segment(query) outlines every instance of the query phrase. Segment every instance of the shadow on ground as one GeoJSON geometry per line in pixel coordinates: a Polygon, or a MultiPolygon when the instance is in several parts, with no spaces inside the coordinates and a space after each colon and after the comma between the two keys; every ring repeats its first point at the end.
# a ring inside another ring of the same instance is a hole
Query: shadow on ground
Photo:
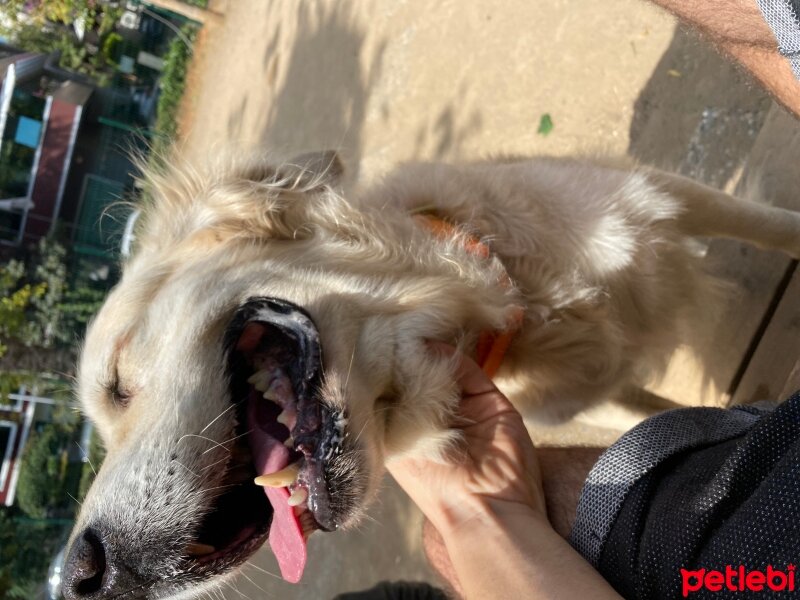
{"type": "Polygon", "coordinates": [[[279,148],[283,153],[334,148],[340,151],[348,165],[356,169],[362,154],[361,137],[370,87],[380,74],[383,46],[370,53],[370,64],[362,65],[364,34],[357,26],[349,4],[338,3],[331,7],[315,3],[297,3],[297,31],[288,57],[278,57],[273,54],[280,43],[280,28],[274,33],[275,38],[267,45],[263,59],[267,78],[274,81],[280,69],[284,74],[281,85],[263,120],[262,139],[266,147],[279,148]]]}
{"type": "Polygon", "coordinates": [[[713,50],[709,44],[692,33],[677,29],[672,41],[634,105],[634,114],[629,132],[630,138],[628,154],[641,163],[680,173],[716,187],[723,187],[746,161],[772,102],[765,93],[748,81],[733,64],[713,50]]]}
{"type": "MultiPolygon", "coordinates": [[[[640,163],[679,173],[715,187],[732,189],[736,195],[781,206],[797,203],[786,195],[799,184],[797,170],[786,152],[780,152],[779,138],[795,139],[800,129],[797,122],[775,106],[768,95],[728,60],[717,53],[709,44],[692,33],[678,29],[649,81],[637,98],[630,130],[629,155],[640,163]]],[[[706,268],[727,284],[708,328],[698,327],[690,344],[702,370],[702,388],[712,387],[732,395],[770,313],[770,307],[779,293],[787,258],[777,253],[765,253],[750,246],[727,240],[714,240],[709,246],[705,261],[706,268]]],[[[671,398],[681,398],[679,382],[671,391],[671,398]]]]}

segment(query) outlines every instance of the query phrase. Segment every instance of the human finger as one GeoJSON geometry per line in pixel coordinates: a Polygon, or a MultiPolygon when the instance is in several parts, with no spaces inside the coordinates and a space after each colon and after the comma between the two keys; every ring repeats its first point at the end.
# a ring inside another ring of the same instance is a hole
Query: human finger
{"type": "Polygon", "coordinates": [[[461,416],[471,420],[479,421],[491,416],[511,412],[517,412],[511,403],[497,388],[491,380],[474,360],[460,352],[453,346],[440,342],[432,341],[428,343],[432,351],[449,358],[454,364],[455,378],[462,394],[462,400],[460,404],[461,416]]]}

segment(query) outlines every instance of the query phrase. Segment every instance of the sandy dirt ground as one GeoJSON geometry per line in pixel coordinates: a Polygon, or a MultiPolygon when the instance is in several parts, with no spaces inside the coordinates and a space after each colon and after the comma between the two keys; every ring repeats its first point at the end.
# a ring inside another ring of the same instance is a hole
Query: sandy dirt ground
{"type": "MultiPolygon", "coordinates": [[[[335,148],[344,156],[352,178],[368,182],[404,159],[472,159],[501,154],[602,155],[626,157],[693,176],[717,186],[732,188],[744,169],[768,115],[776,128],[795,126],[767,97],[696,35],[681,30],[670,16],[641,0],[574,1],[412,0],[212,0],[211,7],[225,15],[220,25],[207,28],[200,37],[182,118],[183,149],[197,159],[230,147],[240,152],[254,149],[286,157],[301,151],[335,148]],[[554,126],[548,136],[537,132],[542,115],[549,114],[554,126]]],[[[263,550],[237,580],[221,589],[226,598],[331,598],[341,592],[362,589],[384,579],[432,579],[419,547],[420,515],[389,482],[387,491],[359,530],[311,537],[308,571],[303,583],[294,587],[279,581],[269,550],[263,550]]]]}

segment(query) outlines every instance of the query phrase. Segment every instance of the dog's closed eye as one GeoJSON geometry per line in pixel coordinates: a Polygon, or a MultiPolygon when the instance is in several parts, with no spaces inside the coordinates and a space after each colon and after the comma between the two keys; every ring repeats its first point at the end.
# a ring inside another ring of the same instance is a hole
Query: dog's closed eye
{"type": "Polygon", "coordinates": [[[117,375],[115,374],[114,379],[104,386],[108,395],[115,407],[122,409],[126,408],[129,404],[133,394],[121,384],[117,375]]]}

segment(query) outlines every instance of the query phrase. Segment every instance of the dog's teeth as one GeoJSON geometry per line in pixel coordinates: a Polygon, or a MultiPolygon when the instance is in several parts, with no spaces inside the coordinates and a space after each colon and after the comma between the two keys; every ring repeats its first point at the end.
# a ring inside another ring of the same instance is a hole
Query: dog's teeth
{"type": "Polygon", "coordinates": [[[205,556],[211,554],[216,551],[215,547],[210,545],[199,543],[189,543],[186,548],[186,553],[190,556],[194,557],[198,557],[205,556]]]}
{"type": "Polygon", "coordinates": [[[272,386],[268,390],[264,391],[263,396],[263,398],[269,400],[273,401],[277,401],[278,399],[277,395],[274,390],[272,386]]]}
{"type": "Polygon", "coordinates": [[[255,478],[254,483],[259,486],[266,487],[279,488],[286,487],[296,480],[299,470],[299,462],[290,465],[279,471],[274,473],[262,475],[255,478]]]}
{"type": "MultiPolygon", "coordinates": [[[[298,506],[294,506],[293,510],[301,529],[304,539],[307,540],[312,533],[317,529],[313,516],[307,507],[298,506]]],[[[305,488],[298,488],[299,491],[301,489],[305,491],[305,488]]],[[[307,496],[307,492],[303,495],[307,496]]]]}
{"type": "Polygon", "coordinates": [[[252,374],[247,380],[248,383],[252,385],[256,384],[257,382],[261,380],[262,376],[265,372],[264,370],[258,370],[258,371],[252,374]]]}
{"type": "Polygon", "coordinates": [[[262,392],[266,391],[268,388],[272,373],[269,370],[263,369],[258,371],[252,375],[247,379],[247,382],[254,386],[258,390],[262,392]]]}
{"type": "Polygon", "coordinates": [[[308,492],[305,487],[300,486],[295,489],[290,496],[287,502],[289,506],[298,506],[304,502],[305,502],[308,497],[308,492]]]}
{"type": "Polygon", "coordinates": [[[282,411],[278,416],[277,418],[277,422],[284,425],[288,426],[289,422],[289,416],[286,411],[282,411]]]}
{"type": "Polygon", "coordinates": [[[291,449],[294,447],[294,441],[292,437],[290,436],[284,443],[285,446],[291,449]]]}
{"type": "MultiPolygon", "coordinates": [[[[300,513],[296,513],[301,528],[303,537],[307,540],[308,538],[316,529],[315,523],[312,514],[306,509],[302,509],[300,513]]],[[[298,507],[295,507],[296,512],[298,507]]]]}

